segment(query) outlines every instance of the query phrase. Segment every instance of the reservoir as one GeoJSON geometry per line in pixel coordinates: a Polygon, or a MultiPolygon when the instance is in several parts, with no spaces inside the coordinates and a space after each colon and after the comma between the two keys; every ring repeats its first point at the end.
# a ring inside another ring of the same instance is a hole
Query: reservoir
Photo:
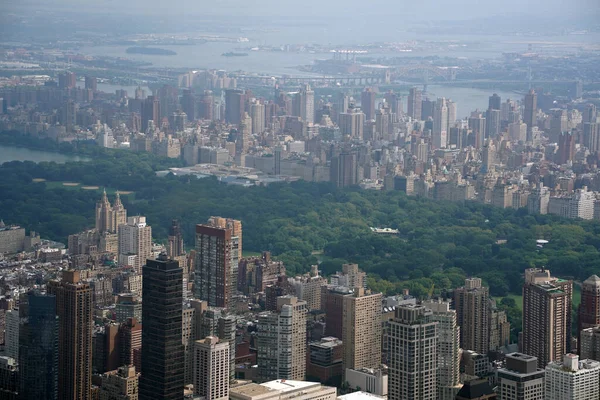
{"type": "Polygon", "coordinates": [[[45,151],[39,150],[35,150],[19,147],[0,145],[0,164],[11,161],[30,161],[38,163],[39,162],[48,162],[65,163],[71,161],[85,161],[89,160],[88,158],[79,156],[45,151]]]}

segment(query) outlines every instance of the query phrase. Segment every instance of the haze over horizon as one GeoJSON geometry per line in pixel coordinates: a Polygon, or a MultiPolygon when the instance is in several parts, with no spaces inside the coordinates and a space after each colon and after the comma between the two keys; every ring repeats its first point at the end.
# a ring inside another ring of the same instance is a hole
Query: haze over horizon
{"type": "Polygon", "coordinates": [[[382,0],[361,1],[357,0],[340,0],[325,2],[314,0],[306,0],[302,2],[282,2],[274,0],[264,0],[260,2],[251,2],[236,0],[217,0],[211,3],[188,0],[174,0],[167,2],[155,0],[132,0],[125,2],[114,0],[103,1],[101,6],[96,0],[58,0],[49,5],[46,1],[32,0],[4,2],[0,7],[3,12],[16,12],[28,9],[35,10],[59,9],[64,8],[74,12],[87,10],[109,14],[113,13],[134,12],[141,15],[161,15],[173,17],[185,15],[220,15],[256,17],[311,17],[348,16],[360,14],[361,18],[371,18],[377,16],[384,16],[397,19],[401,25],[407,18],[423,20],[462,20],[498,16],[531,16],[536,15],[543,18],[556,17],[566,18],[579,17],[590,19],[597,17],[600,13],[600,3],[595,0],[578,0],[574,1],[558,0],[536,0],[524,2],[517,0],[505,0],[500,8],[498,4],[482,5],[480,0],[460,0],[449,3],[447,7],[441,7],[437,0],[425,0],[417,2],[402,0],[392,3],[382,0]]]}

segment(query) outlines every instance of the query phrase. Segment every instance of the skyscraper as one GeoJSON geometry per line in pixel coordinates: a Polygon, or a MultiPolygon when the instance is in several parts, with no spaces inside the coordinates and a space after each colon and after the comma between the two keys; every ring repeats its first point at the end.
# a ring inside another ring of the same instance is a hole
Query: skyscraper
{"type": "Polygon", "coordinates": [[[167,253],[168,257],[172,259],[179,256],[183,255],[185,253],[184,246],[184,242],[180,224],[178,220],[174,219],[176,220],[172,220],[172,224],[169,230],[167,253]]]}
{"type": "Polygon", "coordinates": [[[539,368],[537,358],[535,357],[519,353],[506,354],[506,365],[498,370],[498,383],[500,398],[502,400],[543,400],[545,391],[544,386],[544,370],[539,368]]]}
{"type": "Polygon", "coordinates": [[[501,110],[501,97],[495,93],[493,95],[489,97],[489,102],[488,109],[495,110],[501,110]]]}
{"type": "Polygon", "coordinates": [[[264,381],[283,379],[304,380],[306,373],[306,354],[307,346],[306,327],[307,311],[306,302],[297,300],[295,296],[282,296],[277,298],[277,311],[260,313],[258,317],[257,350],[257,359],[259,380],[264,381]]]}
{"type": "MultiPolygon", "coordinates": [[[[242,257],[243,253],[243,238],[242,221],[230,218],[225,218],[217,216],[211,216],[208,220],[207,224],[213,227],[230,229],[231,233],[230,266],[231,282],[233,293],[237,290],[237,285],[239,261],[242,257]]],[[[223,340],[222,336],[220,340],[223,340]]]]}
{"type": "Polygon", "coordinates": [[[361,108],[365,114],[365,119],[368,121],[375,119],[375,108],[376,92],[371,88],[365,88],[361,94],[361,108]]]}
{"type": "Polygon", "coordinates": [[[88,89],[94,91],[94,92],[97,91],[97,77],[85,76],[85,89],[88,89]]]}
{"type": "Polygon", "coordinates": [[[338,187],[345,187],[358,184],[357,167],[357,160],[356,153],[350,153],[344,152],[335,157],[333,157],[331,161],[330,176],[332,182],[338,187]]]}
{"type": "Polygon", "coordinates": [[[407,110],[408,116],[415,120],[421,120],[421,108],[422,94],[421,90],[412,87],[409,91],[407,110]]]}
{"type": "Polygon", "coordinates": [[[232,263],[231,259],[232,255],[232,230],[228,228],[215,227],[206,225],[196,225],[196,251],[195,274],[195,292],[196,298],[207,301],[209,306],[220,307],[228,307],[233,290],[233,278],[232,263]]]}
{"type": "Polygon", "coordinates": [[[308,84],[304,84],[300,91],[295,94],[292,101],[292,115],[296,116],[301,118],[304,123],[314,123],[315,113],[315,109],[314,92],[308,84]]]}
{"type": "Polygon", "coordinates": [[[250,141],[252,133],[252,118],[248,115],[245,111],[238,128],[238,133],[236,139],[236,157],[247,152],[250,146],[250,141]]]}
{"type": "Polygon", "coordinates": [[[154,96],[149,96],[142,101],[141,119],[142,131],[146,132],[149,126],[148,121],[153,121],[155,127],[159,127],[160,119],[160,104],[159,99],[154,96]]]}
{"type": "Polygon", "coordinates": [[[472,350],[481,354],[486,354],[489,350],[489,292],[488,288],[483,286],[480,278],[470,278],[465,280],[465,285],[454,291],[454,299],[458,322],[461,329],[460,340],[461,338],[461,348],[467,350],[472,350]]]}
{"type": "Polygon", "coordinates": [[[209,336],[202,340],[195,341],[194,348],[194,393],[201,396],[207,400],[225,400],[229,398],[229,343],[220,343],[218,338],[214,336],[209,336]]]}
{"type": "Polygon", "coordinates": [[[382,293],[377,293],[373,294],[367,291],[363,288],[355,288],[353,295],[344,296],[342,300],[343,304],[342,329],[342,340],[344,344],[343,365],[344,375],[346,369],[371,368],[379,367],[381,363],[381,339],[382,335],[381,318],[382,309],[381,305],[382,293]]]}
{"type": "Polygon", "coordinates": [[[251,111],[250,116],[252,119],[252,128],[251,130],[253,135],[257,135],[262,134],[265,130],[265,105],[257,101],[255,101],[251,106],[251,111]]]}
{"type": "Polygon", "coordinates": [[[19,359],[19,318],[20,320],[18,307],[13,309],[6,311],[5,318],[5,332],[4,351],[4,355],[17,360],[19,359]]]}
{"type": "Polygon", "coordinates": [[[150,226],[146,224],[146,218],[142,216],[127,217],[127,223],[119,226],[118,234],[119,262],[123,265],[131,265],[137,273],[141,273],[143,263],[152,256],[152,230],[150,226]]]}
{"type": "Polygon", "coordinates": [[[525,95],[524,102],[524,109],[523,120],[527,125],[527,140],[528,142],[532,140],[532,128],[537,124],[537,120],[536,116],[537,112],[537,95],[533,89],[531,89],[528,94],[525,95]]]}
{"type": "Polygon", "coordinates": [[[492,109],[488,109],[486,112],[486,122],[485,129],[486,127],[485,138],[494,138],[498,136],[501,130],[500,110],[492,109]]]}
{"type": "Polygon", "coordinates": [[[437,394],[437,400],[454,400],[457,393],[460,388],[460,360],[461,356],[460,341],[460,329],[457,323],[456,311],[450,309],[450,303],[443,301],[424,301],[423,306],[432,311],[432,320],[438,322],[437,359],[437,394]]]}
{"type": "Polygon", "coordinates": [[[437,400],[437,355],[438,323],[432,319],[432,311],[421,305],[401,305],[396,308],[394,318],[388,322],[389,326],[388,341],[389,354],[388,367],[388,399],[415,400],[437,400]]]}
{"type": "Polygon", "coordinates": [[[340,133],[345,136],[350,136],[351,138],[355,138],[362,139],[363,137],[364,126],[365,116],[360,109],[353,109],[352,112],[346,112],[339,114],[338,119],[338,124],[340,129],[340,133]]]}
{"type": "Polygon", "coordinates": [[[240,123],[242,119],[245,108],[245,103],[246,99],[243,91],[238,89],[229,89],[225,91],[225,103],[226,107],[225,112],[225,120],[227,123],[236,125],[240,123]]]}
{"type": "Polygon", "coordinates": [[[344,113],[348,113],[349,103],[349,97],[346,93],[342,92],[338,92],[336,95],[336,100],[335,107],[338,125],[339,125],[339,116],[344,113]]]}
{"type": "Polygon", "coordinates": [[[62,400],[91,400],[92,348],[92,291],[89,285],[80,281],[80,271],[63,271],[62,281],[50,281],[47,286],[48,294],[56,296],[56,310],[58,317],[59,328],[58,333],[58,352],[59,356],[58,381],[58,398],[62,400]]]}
{"type": "Polygon", "coordinates": [[[32,291],[21,296],[19,311],[20,322],[19,337],[19,358],[20,374],[19,391],[20,399],[27,400],[36,400],[41,399],[58,400],[58,341],[59,323],[56,310],[56,295],[45,295],[32,291]]]}
{"type": "Polygon", "coordinates": [[[182,111],[186,114],[189,121],[194,121],[196,118],[196,99],[192,90],[193,89],[184,89],[183,94],[181,100],[181,107],[182,111]]]}
{"type": "Polygon", "coordinates": [[[572,282],[552,277],[549,270],[533,268],[525,270],[525,283],[523,287],[523,321],[522,352],[538,358],[538,366],[542,368],[552,361],[557,361],[570,350],[571,332],[572,282]]]}
{"type": "Polygon", "coordinates": [[[391,90],[387,92],[384,95],[385,102],[389,104],[389,106],[390,112],[399,115],[403,113],[402,106],[401,97],[395,93],[391,90]]]}
{"type": "Polygon", "coordinates": [[[486,120],[482,114],[476,111],[472,113],[468,120],[468,127],[472,132],[473,137],[474,135],[473,145],[477,148],[482,148],[485,142],[486,120]]]}
{"type": "Polygon", "coordinates": [[[600,325],[600,279],[597,275],[593,275],[584,281],[581,288],[581,302],[578,309],[578,327],[577,331],[578,335],[578,344],[581,344],[581,331],[584,329],[595,327],[600,325]]]}
{"type": "Polygon", "coordinates": [[[59,85],[58,83],[59,88],[64,89],[68,89],[75,88],[76,86],[76,74],[73,72],[67,71],[59,75],[59,85]]]}
{"type": "Polygon", "coordinates": [[[436,102],[434,110],[433,123],[433,131],[432,133],[433,145],[435,149],[445,148],[447,144],[448,120],[448,107],[445,98],[438,98],[436,102]]]}
{"type": "Polygon", "coordinates": [[[592,360],[579,360],[579,356],[572,354],[567,354],[562,357],[562,361],[552,361],[546,366],[545,373],[545,400],[556,400],[571,399],[575,400],[594,399],[600,398],[600,362],[592,360]]]}
{"type": "Polygon", "coordinates": [[[184,351],[182,341],[182,294],[183,272],[176,261],[170,260],[163,252],[157,260],[147,260],[143,268],[143,319],[144,323],[142,331],[142,376],[140,380],[139,400],[179,400],[183,397],[184,375],[184,351]]]}

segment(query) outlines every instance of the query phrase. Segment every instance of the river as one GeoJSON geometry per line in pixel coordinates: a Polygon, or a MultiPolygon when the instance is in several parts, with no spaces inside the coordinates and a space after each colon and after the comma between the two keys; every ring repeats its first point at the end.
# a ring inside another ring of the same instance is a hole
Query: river
{"type": "Polygon", "coordinates": [[[6,162],[15,161],[32,161],[37,163],[40,162],[48,162],[65,163],[71,161],[85,161],[89,160],[88,158],[74,155],[69,155],[60,153],[37,150],[35,150],[19,147],[0,145],[0,165],[6,162]]]}

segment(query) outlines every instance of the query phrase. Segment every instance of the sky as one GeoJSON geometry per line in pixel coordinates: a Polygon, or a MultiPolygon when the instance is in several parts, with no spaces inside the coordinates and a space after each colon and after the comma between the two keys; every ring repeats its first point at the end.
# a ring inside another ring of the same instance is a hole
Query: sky
{"type": "Polygon", "coordinates": [[[350,16],[367,18],[377,16],[396,17],[399,23],[408,18],[416,18],[428,20],[470,19],[498,15],[536,15],[544,17],[585,16],[600,16],[600,0],[391,0],[304,0],[300,1],[282,0],[134,0],[1,0],[0,10],[6,11],[17,8],[43,9],[65,7],[72,10],[101,12],[105,13],[120,12],[172,16],[198,14],[249,16],[283,16],[320,17],[329,15],[350,16]]]}

